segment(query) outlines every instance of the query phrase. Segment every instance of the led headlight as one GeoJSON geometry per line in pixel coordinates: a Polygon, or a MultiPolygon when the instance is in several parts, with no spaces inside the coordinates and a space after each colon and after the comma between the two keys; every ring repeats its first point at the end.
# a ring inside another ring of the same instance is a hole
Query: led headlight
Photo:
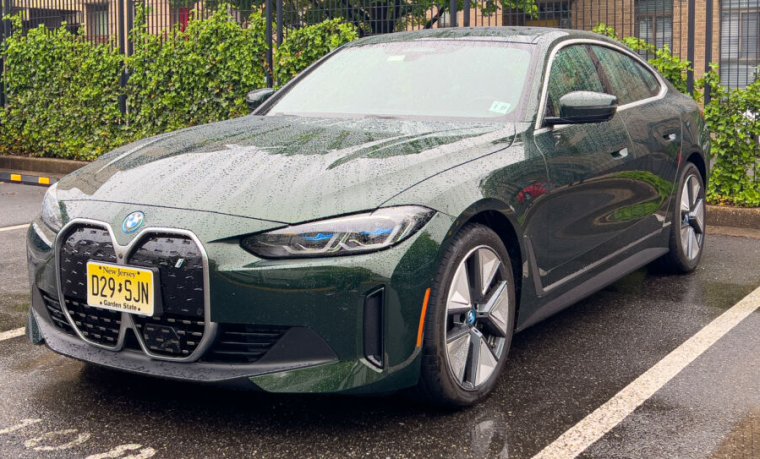
{"type": "Polygon", "coordinates": [[[62,226],[62,216],[59,202],[56,195],[57,193],[57,183],[48,188],[43,200],[41,218],[45,225],[55,232],[58,232],[62,226]]]}
{"type": "Polygon", "coordinates": [[[401,206],[379,209],[373,212],[353,215],[298,225],[251,236],[242,240],[242,247],[248,251],[263,258],[289,258],[335,256],[363,253],[379,250],[389,247],[409,237],[421,228],[435,214],[432,210],[417,206],[401,206]]]}

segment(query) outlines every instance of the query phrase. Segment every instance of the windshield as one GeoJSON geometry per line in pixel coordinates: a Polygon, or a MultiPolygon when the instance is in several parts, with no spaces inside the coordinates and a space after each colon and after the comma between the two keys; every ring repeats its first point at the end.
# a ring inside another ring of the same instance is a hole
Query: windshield
{"type": "Polygon", "coordinates": [[[461,41],[422,41],[387,43],[350,47],[341,50],[304,76],[276,100],[268,111],[269,115],[283,114],[309,116],[346,115],[351,116],[412,117],[496,118],[511,115],[519,110],[531,61],[530,46],[499,42],[461,41]]]}

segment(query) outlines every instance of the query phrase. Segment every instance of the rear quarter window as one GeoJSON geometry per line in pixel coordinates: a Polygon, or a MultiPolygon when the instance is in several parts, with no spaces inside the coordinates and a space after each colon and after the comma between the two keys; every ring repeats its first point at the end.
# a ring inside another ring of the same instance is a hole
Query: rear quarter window
{"type": "Polygon", "coordinates": [[[594,45],[590,47],[593,54],[597,59],[602,71],[606,75],[609,86],[609,91],[618,98],[618,104],[623,105],[656,96],[661,90],[660,84],[654,74],[638,61],[623,53],[607,47],[594,45]]]}

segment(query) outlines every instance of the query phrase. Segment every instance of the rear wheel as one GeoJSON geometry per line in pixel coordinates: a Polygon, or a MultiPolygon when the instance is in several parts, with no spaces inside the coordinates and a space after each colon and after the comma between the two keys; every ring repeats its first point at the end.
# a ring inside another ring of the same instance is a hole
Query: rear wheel
{"type": "Polygon", "coordinates": [[[442,405],[463,406],[475,403],[492,391],[505,364],[512,337],[515,314],[515,289],[510,259],[507,251],[499,237],[490,229],[481,225],[469,225],[460,232],[447,250],[433,286],[429,308],[426,320],[422,372],[418,390],[429,400],[442,405]]]}
{"type": "Polygon", "coordinates": [[[659,267],[668,273],[688,273],[693,271],[698,265],[701,258],[705,242],[706,214],[704,181],[697,167],[692,163],[687,163],[679,176],[677,199],[673,211],[669,245],[670,251],[658,261],[659,267]]]}

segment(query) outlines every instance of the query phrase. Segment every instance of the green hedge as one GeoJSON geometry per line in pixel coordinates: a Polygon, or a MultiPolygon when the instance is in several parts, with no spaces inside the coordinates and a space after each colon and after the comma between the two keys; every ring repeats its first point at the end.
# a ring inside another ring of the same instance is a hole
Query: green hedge
{"type": "Polygon", "coordinates": [[[711,86],[712,96],[711,102],[705,106],[705,118],[712,135],[711,151],[714,161],[708,193],[708,199],[711,203],[753,207],[760,207],[760,80],[741,90],[729,90],[720,85],[718,67],[714,66],[699,86],[711,86]]]}
{"type": "MultiPolygon", "coordinates": [[[[5,60],[6,107],[0,111],[0,154],[16,154],[89,160],[129,141],[190,126],[217,121],[247,114],[245,96],[249,91],[266,85],[266,55],[265,22],[260,12],[252,14],[244,27],[232,18],[227,7],[223,5],[205,20],[191,20],[185,31],[175,28],[161,37],[147,32],[145,11],[139,11],[131,35],[134,45],[134,55],[126,59],[110,44],[93,44],[83,35],[72,34],[65,27],[52,31],[41,27],[22,34],[20,16],[12,18],[16,32],[6,40],[5,60]],[[126,100],[128,109],[125,117],[120,109],[120,98],[126,100]],[[127,86],[120,85],[124,71],[129,75],[127,86]]],[[[290,32],[275,56],[281,67],[277,71],[278,84],[284,84],[298,72],[337,47],[358,37],[355,27],[338,20],[330,21],[290,32]]]]}
{"type": "MultiPolygon", "coordinates": [[[[63,28],[51,32],[40,28],[29,31],[27,35],[15,34],[6,41],[4,78],[7,101],[5,109],[0,112],[0,153],[41,154],[63,158],[92,159],[127,140],[126,122],[119,108],[119,97],[124,93],[119,83],[124,59],[109,46],[91,44],[63,28]]],[[[15,27],[20,28],[20,22],[17,18],[15,27]]]]}

